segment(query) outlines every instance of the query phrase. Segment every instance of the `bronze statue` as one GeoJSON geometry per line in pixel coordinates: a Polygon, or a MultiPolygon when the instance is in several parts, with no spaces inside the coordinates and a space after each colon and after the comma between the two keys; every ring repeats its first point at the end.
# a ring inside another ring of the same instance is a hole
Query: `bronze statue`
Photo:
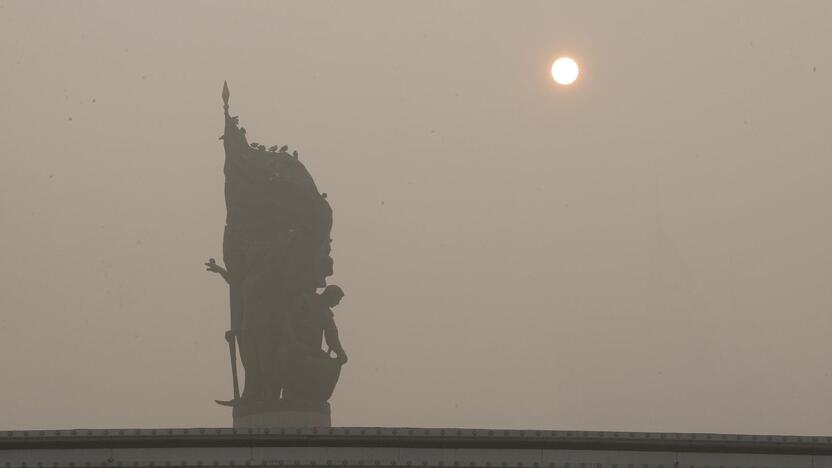
{"type": "Polygon", "coordinates": [[[279,411],[284,408],[325,411],[328,420],[328,401],[347,358],[339,339],[332,311],[344,295],[339,287],[327,284],[327,278],[333,274],[331,251],[332,210],[324,195],[319,192],[311,176],[294,152],[290,156],[287,145],[265,149],[264,145],[248,142],[245,129],[239,127],[239,118],[228,113],[229,90],[226,83],[223,89],[225,128],[222,138],[225,151],[225,192],[227,215],[223,244],[224,268],[212,258],[205,265],[207,270],[220,274],[229,286],[231,325],[226,335],[231,355],[234,392],[234,400],[217,402],[234,407],[235,425],[239,416],[279,411]],[[243,391],[240,395],[236,369],[236,352],[238,348],[245,373],[243,391]],[[328,351],[321,350],[322,338],[326,340],[328,351]]]}

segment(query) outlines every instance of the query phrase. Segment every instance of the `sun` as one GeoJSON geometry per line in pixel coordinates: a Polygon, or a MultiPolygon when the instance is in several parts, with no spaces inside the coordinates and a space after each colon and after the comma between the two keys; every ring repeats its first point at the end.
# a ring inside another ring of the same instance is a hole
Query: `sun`
{"type": "Polygon", "coordinates": [[[565,85],[571,84],[578,78],[579,72],[578,64],[572,58],[566,57],[561,57],[554,62],[551,69],[552,77],[558,84],[565,85]]]}

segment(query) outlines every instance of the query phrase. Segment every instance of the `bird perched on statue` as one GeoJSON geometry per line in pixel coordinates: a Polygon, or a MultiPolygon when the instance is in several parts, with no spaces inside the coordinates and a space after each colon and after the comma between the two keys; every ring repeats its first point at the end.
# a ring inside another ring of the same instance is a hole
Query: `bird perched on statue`
{"type": "Polygon", "coordinates": [[[268,150],[270,152],[276,152],[278,148],[278,146],[276,145],[269,147],[268,150]]]}
{"type": "Polygon", "coordinates": [[[298,151],[294,150],[296,151],[293,151],[292,155],[294,159],[298,159],[298,151]]]}
{"type": "Polygon", "coordinates": [[[286,153],[288,149],[288,146],[285,145],[281,147],[279,151],[281,153],[286,153]]]}

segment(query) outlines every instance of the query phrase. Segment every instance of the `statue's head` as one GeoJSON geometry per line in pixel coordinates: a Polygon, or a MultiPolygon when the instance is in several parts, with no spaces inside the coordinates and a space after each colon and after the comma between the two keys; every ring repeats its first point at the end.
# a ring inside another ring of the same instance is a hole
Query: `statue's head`
{"type": "Polygon", "coordinates": [[[333,285],[328,285],[320,295],[321,298],[325,304],[329,307],[333,307],[337,306],[345,295],[343,291],[339,286],[333,285]]]}

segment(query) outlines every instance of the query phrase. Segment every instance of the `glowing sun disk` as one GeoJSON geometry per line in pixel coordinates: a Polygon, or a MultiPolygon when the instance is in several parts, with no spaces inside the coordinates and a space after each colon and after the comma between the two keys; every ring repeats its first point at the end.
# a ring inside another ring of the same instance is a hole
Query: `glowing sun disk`
{"type": "Polygon", "coordinates": [[[552,77],[558,84],[565,85],[573,83],[577,78],[579,74],[579,68],[576,62],[572,58],[566,57],[561,57],[554,62],[551,69],[552,77]]]}

